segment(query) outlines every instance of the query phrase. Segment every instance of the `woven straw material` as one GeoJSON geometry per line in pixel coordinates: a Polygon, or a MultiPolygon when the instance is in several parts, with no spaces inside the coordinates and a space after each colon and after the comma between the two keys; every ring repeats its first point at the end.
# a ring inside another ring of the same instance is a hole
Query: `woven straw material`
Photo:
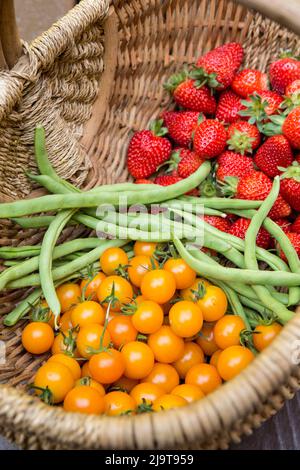
{"type": "MultiPolygon", "coordinates": [[[[172,102],[161,86],[166,78],[185,64],[194,62],[200,54],[225,42],[235,40],[244,43],[247,65],[265,70],[281,49],[289,48],[300,54],[300,42],[298,37],[267,18],[227,0],[146,0],[113,0],[107,19],[108,2],[99,0],[83,0],[77,7],[29,46],[24,44],[25,55],[10,72],[0,72],[0,179],[3,200],[36,194],[24,175],[24,170],[36,170],[33,155],[33,129],[38,122],[45,126],[50,159],[60,175],[84,187],[127,180],[126,147],[133,131],[143,128],[172,102]]],[[[297,348],[300,337],[300,314],[297,314],[268,349],[264,352],[239,376],[203,400],[183,408],[167,412],[115,418],[66,414],[58,407],[48,407],[23,391],[25,385],[33,379],[36,370],[47,356],[33,357],[22,349],[20,337],[25,321],[10,329],[0,324],[0,337],[7,345],[7,362],[0,368],[0,425],[0,432],[23,447],[33,449],[109,448],[113,449],[154,448],[194,449],[199,448],[226,448],[230,441],[238,442],[241,435],[248,434],[282,406],[300,386],[300,369],[297,365],[297,348]]],[[[44,231],[19,230],[9,222],[0,221],[0,245],[36,244],[40,242],[44,231]]],[[[0,314],[8,313],[27,292],[14,291],[0,294],[0,314]]],[[[65,229],[60,241],[87,233],[81,227],[65,229]]]]}

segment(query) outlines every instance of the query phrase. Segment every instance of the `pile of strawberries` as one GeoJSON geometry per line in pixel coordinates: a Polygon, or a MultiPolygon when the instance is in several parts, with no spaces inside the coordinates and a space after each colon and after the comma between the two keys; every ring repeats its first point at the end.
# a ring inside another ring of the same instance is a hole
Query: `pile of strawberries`
{"type": "MultiPolygon", "coordinates": [[[[153,183],[165,186],[171,185],[192,174],[207,159],[213,159],[213,169],[211,174],[199,188],[190,195],[206,197],[217,196],[251,200],[264,200],[270,191],[273,177],[280,174],[281,182],[280,194],[270,213],[270,217],[282,227],[300,256],[300,166],[300,61],[287,52],[269,66],[269,74],[253,69],[240,69],[244,55],[243,47],[237,43],[229,43],[210,51],[198,59],[197,63],[175,75],[171,76],[165,87],[172,95],[176,105],[175,109],[165,111],[151,124],[150,129],[136,132],[130,142],[128,149],[128,170],[137,183],[153,183]]],[[[225,221],[217,217],[210,217],[206,221],[243,239],[250,221],[242,218],[231,218],[225,221]]],[[[262,229],[256,243],[265,248],[271,248],[272,241],[267,232],[262,229]]]]}

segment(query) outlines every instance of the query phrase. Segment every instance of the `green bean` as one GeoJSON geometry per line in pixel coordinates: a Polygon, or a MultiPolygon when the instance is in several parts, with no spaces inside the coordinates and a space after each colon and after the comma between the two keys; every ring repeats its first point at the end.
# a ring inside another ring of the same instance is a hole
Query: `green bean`
{"type": "Polygon", "coordinates": [[[257,201],[237,199],[225,198],[213,197],[209,198],[199,197],[199,198],[187,196],[183,196],[178,199],[184,203],[188,203],[194,205],[201,205],[212,208],[220,210],[227,209],[256,209],[261,206],[262,201],[257,201]]]}
{"type": "MultiPolygon", "coordinates": [[[[267,197],[253,217],[247,230],[245,236],[245,250],[244,255],[246,268],[251,269],[258,269],[258,263],[255,255],[256,239],[264,220],[267,216],[274,204],[279,194],[280,182],[278,175],[274,179],[272,189],[267,197]]],[[[293,313],[289,311],[286,307],[270,295],[270,292],[262,285],[257,284],[252,286],[258,297],[265,306],[275,313],[282,323],[287,322],[292,317],[293,313]]]]}
{"type": "Polygon", "coordinates": [[[61,308],[59,300],[56,293],[54,282],[52,275],[52,258],[55,245],[63,229],[70,219],[71,219],[75,212],[74,210],[64,210],[57,214],[56,218],[54,220],[49,226],[44,236],[39,257],[39,271],[42,289],[46,300],[51,311],[52,311],[56,321],[61,312],[61,308]]]}
{"type": "MultiPolygon", "coordinates": [[[[49,195],[30,200],[22,200],[10,203],[2,203],[0,206],[0,218],[9,218],[20,217],[36,213],[62,209],[67,209],[89,207],[96,207],[105,203],[117,205],[123,202],[115,187],[115,192],[93,193],[86,193],[49,195]]],[[[187,178],[167,187],[160,187],[153,191],[138,191],[126,192],[123,196],[124,200],[126,199],[127,204],[132,204],[136,203],[141,204],[147,204],[164,201],[167,199],[173,199],[182,194],[198,186],[206,177],[210,173],[211,164],[207,161],[201,165],[197,171],[187,178]]]]}
{"type": "MultiPolygon", "coordinates": [[[[292,272],[296,273],[300,273],[300,263],[299,258],[295,249],[287,236],[278,224],[268,217],[264,220],[263,225],[264,227],[270,234],[279,244],[282,250],[285,254],[292,272]]],[[[300,287],[294,287],[290,289],[289,296],[289,305],[297,305],[300,301],[300,287]]],[[[255,214],[255,211],[249,211],[236,211],[232,212],[242,217],[249,218],[253,218],[255,214]]]]}
{"type": "Polygon", "coordinates": [[[29,173],[27,173],[27,176],[32,180],[36,182],[41,186],[48,190],[50,193],[55,194],[62,194],[79,193],[80,191],[71,190],[61,182],[49,176],[45,175],[37,175],[29,173]]]}
{"type": "Polygon", "coordinates": [[[223,281],[217,281],[213,279],[209,278],[210,281],[214,284],[221,288],[225,293],[234,314],[240,316],[244,322],[246,329],[249,330],[251,329],[249,322],[244,310],[243,306],[240,301],[238,296],[233,289],[230,288],[227,284],[222,282],[223,281]]]}
{"type": "Polygon", "coordinates": [[[37,304],[42,294],[42,290],[39,288],[37,288],[27,297],[16,306],[14,310],[9,313],[5,318],[4,321],[4,325],[9,326],[13,326],[30,311],[32,307],[33,306],[37,304]]]}
{"type": "Polygon", "coordinates": [[[15,223],[17,224],[21,227],[26,229],[31,228],[41,228],[48,227],[53,220],[54,220],[55,216],[37,216],[33,217],[24,217],[14,218],[10,219],[15,223]]]}
{"type": "MultiPolygon", "coordinates": [[[[239,294],[249,298],[257,301],[257,296],[251,286],[237,282],[230,286],[233,289],[239,294]]],[[[206,263],[212,264],[217,267],[220,267],[219,263],[209,256],[202,251],[198,250],[193,252],[193,257],[197,259],[206,263]]],[[[275,291],[271,293],[275,298],[284,304],[288,306],[288,297],[286,294],[275,291]]],[[[268,286],[269,289],[273,286],[268,286]]]]}
{"type": "Polygon", "coordinates": [[[21,262],[17,260],[7,260],[2,263],[4,265],[2,266],[9,267],[15,266],[20,264],[21,262]]]}
{"type": "Polygon", "coordinates": [[[5,259],[18,259],[30,257],[39,254],[40,250],[40,245],[35,245],[37,246],[31,246],[5,247],[1,247],[0,250],[0,258],[5,259]]]}
{"type": "MultiPolygon", "coordinates": [[[[120,247],[128,243],[128,240],[105,240],[101,245],[91,251],[72,261],[60,267],[54,269],[52,273],[52,278],[56,281],[67,277],[83,270],[87,266],[93,263],[98,260],[102,253],[107,249],[111,247],[120,247]]],[[[14,289],[33,286],[40,286],[41,282],[39,274],[32,274],[15,280],[9,283],[7,286],[8,289],[14,289]]]]}
{"type": "Polygon", "coordinates": [[[256,311],[262,315],[263,316],[266,314],[272,312],[264,306],[258,302],[248,298],[241,295],[239,297],[242,304],[256,311]]]}
{"type": "Polygon", "coordinates": [[[226,268],[220,265],[218,268],[196,259],[187,251],[179,239],[174,235],[174,243],[181,257],[198,273],[206,277],[206,276],[229,283],[239,282],[252,285],[253,284],[262,284],[278,286],[290,286],[299,285],[300,281],[300,274],[298,274],[287,272],[279,272],[263,271],[233,268],[226,268]]]}

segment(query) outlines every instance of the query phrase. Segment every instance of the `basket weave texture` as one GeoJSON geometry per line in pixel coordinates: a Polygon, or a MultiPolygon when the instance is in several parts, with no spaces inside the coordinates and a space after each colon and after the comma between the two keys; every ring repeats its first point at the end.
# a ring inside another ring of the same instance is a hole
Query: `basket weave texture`
{"type": "MultiPolygon", "coordinates": [[[[281,49],[291,49],[300,54],[300,38],[272,21],[229,0],[114,0],[110,6],[106,0],[85,0],[30,45],[24,44],[24,54],[13,70],[0,72],[0,162],[1,200],[9,200],[39,193],[27,180],[24,170],[36,171],[32,147],[34,126],[40,122],[46,129],[48,149],[51,161],[60,175],[83,187],[127,180],[126,149],[131,132],[142,128],[171,103],[162,85],[166,78],[185,64],[194,62],[200,54],[225,42],[234,40],[243,43],[246,52],[245,65],[265,70],[281,49]]],[[[300,369],[296,364],[297,343],[300,339],[300,315],[296,314],[272,345],[264,352],[238,377],[201,401],[184,408],[163,413],[113,418],[67,414],[58,408],[46,406],[22,391],[25,384],[31,381],[38,366],[45,360],[45,356],[34,358],[23,350],[20,339],[23,322],[11,329],[5,328],[0,321],[0,339],[6,342],[7,362],[0,368],[0,420],[0,432],[23,447],[33,449],[92,449],[175,448],[179,449],[226,448],[230,441],[238,442],[241,435],[248,434],[282,406],[300,386],[300,369]]],[[[40,242],[44,232],[32,230],[21,231],[7,221],[0,221],[0,245],[36,244],[40,242]]],[[[15,291],[0,294],[0,314],[8,313],[26,292],[15,291]]],[[[59,241],[84,235],[84,228],[67,228],[59,241]]]]}

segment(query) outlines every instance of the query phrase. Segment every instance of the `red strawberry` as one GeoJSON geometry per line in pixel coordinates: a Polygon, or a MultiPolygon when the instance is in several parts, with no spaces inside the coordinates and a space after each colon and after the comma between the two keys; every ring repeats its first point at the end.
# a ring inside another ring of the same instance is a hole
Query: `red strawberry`
{"type": "Polygon", "coordinates": [[[250,96],[248,100],[241,101],[246,108],[241,111],[240,115],[244,117],[249,117],[249,123],[251,124],[260,123],[266,121],[270,115],[273,115],[278,113],[280,106],[283,101],[282,96],[272,91],[269,90],[257,92],[253,95],[250,96]]]}
{"type": "Polygon", "coordinates": [[[234,79],[231,86],[235,93],[242,97],[246,98],[255,92],[259,92],[264,90],[268,90],[268,78],[266,74],[258,70],[250,69],[244,69],[235,75],[234,79]]]}
{"type": "MultiPolygon", "coordinates": [[[[295,249],[297,253],[299,258],[300,258],[300,235],[299,233],[289,232],[285,235],[287,235],[290,241],[295,249]]],[[[285,261],[287,261],[286,257],[282,250],[280,250],[280,257],[285,261]]]]}
{"type": "MultiPolygon", "coordinates": [[[[272,187],[272,182],[270,178],[261,171],[255,171],[241,178],[240,179],[237,186],[236,197],[241,199],[252,200],[259,200],[263,201],[269,193],[272,187]]],[[[281,195],[279,195],[269,214],[270,218],[276,219],[289,216],[291,212],[291,208],[289,204],[285,201],[281,195]]]]}
{"type": "MultiPolygon", "coordinates": [[[[245,239],[245,236],[248,228],[251,222],[251,220],[243,218],[240,218],[234,222],[231,226],[229,230],[229,234],[233,235],[242,239],[245,239]]],[[[261,229],[260,227],[256,240],[257,247],[258,246],[262,248],[267,249],[270,247],[271,240],[271,237],[269,233],[262,227],[261,229]]]]}
{"type": "Polygon", "coordinates": [[[213,74],[218,83],[217,89],[223,89],[229,87],[234,77],[242,62],[244,53],[241,45],[237,43],[229,43],[208,52],[197,60],[197,67],[202,68],[206,75],[213,74]]]}
{"type": "Polygon", "coordinates": [[[300,234],[300,216],[299,214],[291,226],[290,229],[293,232],[295,232],[300,234]]]}
{"type": "Polygon", "coordinates": [[[280,193],[283,197],[291,206],[294,210],[300,211],[300,166],[298,162],[294,161],[292,165],[287,168],[281,176],[280,193]]]}
{"type": "Polygon", "coordinates": [[[152,123],[150,130],[145,130],[135,133],[129,144],[127,155],[127,160],[128,170],[135,179],[146,178],[155,172],[158,166],[169,158],[171,151],[171,144],[167,139],[161,136],[166,134],[167,130],[162,127],[162,120],[152,123]]]}
{"type": "Polygon", "coordinates": [[[148,179],[138,179],[133,183],[138,184],[153,184],[153,181],[152,181],[148,179]]]}
{"type": "Polygon", "coordinates": [[[225,149],[226,145],[226,140],[227,136],[226,131],[223,125],[217,120],[210,119],[201,123],[197,128],[194,135],[194,148],[200,158],[209,159],[213,158],[219,155],[225,149]]]}
{"type": "Polygon", "coordinates": [[[168,170],[174,172],[171,174],[179,176],[182,178],[186,178],[196,171],[203,162],[203,161],[194,151],[184,148],[179,148],[174,150],[169,161],[165,162],[162,166],[168,164],[168,170]]]}
{"type": "Polygon", "coordinates": [[[217,169],[216,174],[217,180],[223,182],[229,177],[235,177],[239,178],[250,173],[254,171],[253,160],[249,157],[230,151],[225,151],[218,157],[217,162],[217,169]]]}
{"type": "Polygon", "coordinates": [[[201,121],[206,119],[204,115],[198,112],[192,111],[166,111],[162,113],[162,117],[164,124],[168,130],[169,135],[178,145],[182,146],[187,147],[191,144],[192,140],[193,133],[196,128],[201,121]]]}
{"type": "Polygon", "coordinates": [[[275,219],[276,224],[279,225],[282,230],[286,233],[292,230],[291,223],[288,219],[285,218],[275,219]]]}
{"type": "Polygon", "coordinates": [[[251,153],[259,146],[261,139],[260,132],[256,126],[245,121],[239,121],[230,125],[227,131],[228,137],[227,143],[230,149],[242,154],[247,153],[251,153]]]}
{"type": "Polygon", "coordinates": [[[300,78],[296,80],[295,80],[288,85],[287,86],[285,90],[285,96],[290,97],[295,94],[300,94],[300,78]]]}
{"type": "Polygon", "coordinates": [[[182,72],[176,75],[172,75],[165,85],[166,89],[171,92],[176,103],[180,106],[192,111],[202,112],[209,115],[214,114],[216,109],[216,101],[210,89],[199,80],[195,79],[195,80],[188,77],[186,72],[182,72]]]}
{"type": "Polygon", "coordinates": [[[220,121],[230,124],[239,120],[240,120],[239,111],[243,110],[243,106],[241,102],[241,98],[232,91],[227,89],[226,91],[222,92],[219,99],[217,106],[216,114],[216,118],[220,121]]]}
{"type": "Polygon", "coordinates": [[[164,175],[160,175],[155,178],[154,183],[163,186],[168,186],[176,183],[182,180],[182,178],[176,175],[168,174],[162,174],[164,175]]]}
{"type": "Polygon", "coordinates": [[[298,106],[289,113],[286,117],[282,115],[274,116],[270,116],[270,122],[263,126],[262,132],[267,135],[270,136],[278,134],[284,134],[289,141],[292,146],[296,149],[300,149],[300,106],[298,106]]]}
{"type": "Polygon", "coordinates": [[[221,217],[217,216],[212,216],[204,215],[204,221],[221,231],[228,233],[230,229],[230,223],[228,219],[226,218],[221,217]]]}
{"type": "Polygon", "coordinates": [[[291,147],[287,138],[282,135],[277,135],[267,139],[264,143],[258,150],[255,156],[254,161],[258,168],[265,173],[268,177],[274,177],[282,172],[277,167],[286,167],[292,164],[293,159],[293,155],[291,147]]]}
{"type": "Polygon", "coordinates": [[[272,88],[277,92],[281,94],[284,94],[286,87],[295,80],[300,78],[300,62],[294,58],[290,57],[286,57],[278,60],[274,62],[270,65],[269,72],[270,80],[272,88]]]}

